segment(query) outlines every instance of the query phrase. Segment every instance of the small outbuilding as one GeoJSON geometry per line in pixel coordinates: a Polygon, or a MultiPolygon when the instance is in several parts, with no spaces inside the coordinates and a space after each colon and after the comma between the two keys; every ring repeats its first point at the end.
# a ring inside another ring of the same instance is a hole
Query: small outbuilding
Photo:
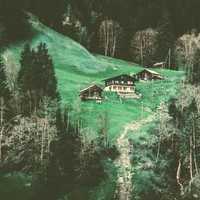
{"type": "Polygon", "coordinates": [[[164,68],[166,64],[166,62],[159,62],[154,64],[153,63],[153,67],[158,68],[164,68]]]}
{"type": "Polygon", "coordinates": [[[96,85],[92,85],[80,91],[80,95],[79,95],[82,101],[94,100],[97,101],[102,101],[103,97],[102,96],[103,89],[100,86],[96,85]]]}
{"type": "Polygon", "coordinates": [[[163,80],[164,78],[163,76],[156,72],[152,70],[146,69],[143,70],[135,75],[135,78],[138,80],[146,80],[144,81],[153,80],[163,80]]]}

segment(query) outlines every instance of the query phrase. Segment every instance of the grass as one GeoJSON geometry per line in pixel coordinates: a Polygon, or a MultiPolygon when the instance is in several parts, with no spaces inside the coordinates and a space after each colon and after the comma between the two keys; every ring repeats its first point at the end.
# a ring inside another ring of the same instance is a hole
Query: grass
{"type": "MultiPolygon", "coordinates": [[[[22,50],[25,43],[30,43],[32,47],[36,47],[40,42],[44,42],[48,45],[49,52],[52,57],[54,62],[55,70],[58,81],[58,86],[62,99],[62,103],[71,109],[70,115],[73,120],[82,119],[85,132],[91,138],[96,138],[98,130],[102,125],[101,117],[107,116],[108,120],[108,134],[111,143],[114,143],[122,131],[124,126],[132,121],[139,120],[153,113],[162,101],[166,101],[171,97],[175,96],[178,88],[179,83],[184,73],[175,71],[159,69],[154,69],[163,75],[167,79],[162,81],[138,82],[136,85],[137,91],[142,94],[142,98],[138,100],[120,100],[116,95],[112,94],[104,93],[106,100],[99,104],[92,102],[81,102],[79,98],[79,91],[87,86],[95,83],[104,85],[102,80],[110,77],[122,74],[133,74],[138,72],[143,69],[136,64],[120,60],[98,55],[93,55],[90,53],[83,47],[69,38],[62,35],[45,26],[32,17],[31,21],[33,30],[35,33],[34,37],[30,40],[21,42],[11,45],[4,51],[3,56],[7,65],[13,67],[12,63],[17,63],[16,68],[19,68],[19,63],[20,53],[22,50]]],[[[111,199],[110,195],[114,189],[115,171],[111,166],[111,171],[107,170],[111,175],[112,177],[104,181],[96,190],[91,192],[91,199],[111,199]]]]}
{"type": "Polygon", "coordinates": [[[138,72],[143,69],[136,64],[120,60],[98,55],[95,56],[90,53],[83,47],[69,38],[62,35],[43,25],[36,19],[32,18],[31,22],[35,34],[31,41],[25,41],[8,47],[4,53],[4,58],[9,58],[9,61],[13,59],[18,62],[20,54],[25,43],[30,43],[32,47],[36,47],[40,42],[44,42],[48,45],[49,52],[53,58],[56,73],[58,80],[58,87],[64,104],[73,109],[72,114],[71,112],[72,119],[81,118],[85,127],[87,127],[87,131],[91,137],[95,136],[98,130],[101,125],[99,121],[100,116],[104,115],[108,115],[109,121],[109,130],[108,130],[110,141],[114,142],[121,132],[125,124],[141,118],[141,115],[146,116],[153,111],[159,105],[161,101],[165,101],[176,93],[177,83],[180,79],[183,73],[167,70],[155,69],[168,79],[165,81],[159,81],[143,83],[138,83],[137,86],[138,92],[142,94],[143,98],[140,100],[121,101],[116,97],[109,98],[100,105],[93,102],[89,102],[81,103],[79,97],[79,91],[91,84],[96,83],[104,85],[102,80],[106,78],[121,74],[133,74],[138,72]]]}

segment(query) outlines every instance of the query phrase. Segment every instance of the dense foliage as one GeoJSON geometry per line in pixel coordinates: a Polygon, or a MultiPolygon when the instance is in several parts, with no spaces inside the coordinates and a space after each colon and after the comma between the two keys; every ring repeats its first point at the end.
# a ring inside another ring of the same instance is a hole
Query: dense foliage
{"type": "MultiPolygon", "coordinates": [[[[142,200],[146,199],[163,200],[191,200],[200,198],[199,188],[200,156],[199,152],[200,144],[200,126],[199,99],[200,51],[197,44],[193,45],[189,36],[196,37],[196,32],[185,38],[180,36],[194,29],[198,32],[200,28],[199,17],[200,2],[196,0],[175,0],[171,1],[165,0],[72,0],[18,0],[0,0],[0,42],[2,46],[19,40],[23,40],[34,34],[27,19],[27,12],[31,12],[38,16],[42,22],[62,33],[71,37],[84,45],[94,53],[100,53],[110,56],[124,58],[131,60],[148,67],[157,62],[166,62],[166,67],[176,69],[177,55],[181,55],[188,69],[186,80],[183,85],[182,92],[177,98],[170,101],[168,107],[161,105],[157,118],[157,126],[148,131],[150,136],[148,142],[142,137],[142,144],[132,141],[133,153],[132,157],[134,169],[133,183],[134,181],[133,199],[142,200]],[[187,50],[187,45],[192,48],[187,50]]],[[[88,199],[88,189],[98,185],[106,175],[102,161],[108,158],[113,159],[117,156],[117,148],[109,146],[107,131],[107,118],[100,120],[101,127],[97,138],[89,140],[82,128],[82,122],[77,113],[77,120],[71,121],[69,111],[61,108],[53,62],[46,45],[42,43],[34,48],[27,44],[21,54],[20,63],[20,69],[17,77],[15,91],[11,90],[8,83],[9,78],[2,59],[0,59],[0,171],[6,173],[17,171],[33,177],[31,184],[32,192],[30,200],[41,199],[56,200],[60,198],[71,199],[88,199]]]]}
{"type": "Polygon", "coordinates": [[[132,140],[133,156],[133,160],[135,168],[135,174],[133,177],[133,181],[135,185],[135,189],[133,195],[135,195],[138,200],[148,199],[161,200],[170,200],[174,199],[183,200],[194,200],[200,198],[199,190],[200,186],[199,182],[200,158],[199,150],[200,144],[200,139],[199,135],[200,131],[200,116],[199,107],[200,109],[199,92],[200,88],[199,81],[199,49],[196,49],[192,62],[191,70],[187,73],[186,81],[180,86],[180,93],[177,97],[170,100],[167,105],[162,103],[157,112],[157,119],[155,127],[148,129],[149,136],[148,141],[144,138],[141,138],[142,142],[138,143],[132,140]]]}
{"type": "Polygon", "coordinates": [[[82,132],[79,119],[72,121],[69,118],[69,112],[60,105],[60,97],[57,90],[57,81],[55,75],[52,58],[49,54],[46,44],[40,43],[35,49],[27,44],[22,52],[20,61],[21,67],[16,78],[17,87],[15,92],[10,91],[8,85],[9,73],[6,73],[2,58],[0,66],[0,86],[1,90],[0,95],[0,167],[1,173],[19,172],[32,177],[30,200],[41,199],[48,199],[55,200],[62,196],[70,194],[72,199],[79,195],[84,197],[80,199],[87,199],[88,194],[88,190],[82,191],[82,187],[92,187],[98,185],[106,175],[102,164],[102,160],[115,157],[117,152],[115,148],[110,146],[106,141],[106,137],[100,137],[91,141],[82,132]]]}
{"type": "MultiPolygon", "coordinates": [[[[31,49],[29,45],[26,45],[23,52],[22,53],[20,63],[21,61],[21,67],[19,73],[18,79],[18,83],[20,90],[20,91],[24,97],[23,101],[27,100],[31,102],[31,107],[29,104],[29,111],[36,110],[39,106],[40,103],[44,96],[49,98],[53,100],[58,99],[59,99],[59,97],[57,89],[57,81],[55,75],[53,63],[52,59],[48,53],[48,48],[47,50],[46,44],[40,43],[42,44],[38,45],[37,50],[31,49]]],[[[27,109],[24,109],[25,113],[29,113],[27,109]]]]}
{"type": "MultiPolygon", "coordinates": [[[[31,32],[26,20],[25,11],[32,12],[40,18],[40,20],[56,30],[73,38],[85,46],[92,51],[98,53],[103,53],[107,55],[124,58],[135,61],[134,54],[131,50],[131,42],[136,32],[150,28],[155,29],[158,33],[156,41],[157,44],[155,53],[152,59],[143,63],[149,66],[156,62],[166,61],[170,52],[171,60],[166,65],[174,69],[174,45],[177,38],[185,33],[195,29],[198,31],[200,28],[200,24],[198,20],[200,3],[195,0],[188,1],[186,0],[177,0],[173,1],[161,0],[152,1],[148,0],[128,0],[124,1],[120,0],[114,1],[106,0],[102,1],[98,0],[91,1],[85,0],[57,0],[46,1],[30,0],[26,1],[22,0],[18,0],[14,2],[7,0],[0,1],[2,36],[1,41],[8,42],[11,40],[22,38],[29,36],[31,32]],[[101,45],[106,41],[104,46],[101,45]]],[[[146,50],[144,46],[144,51],[146,50]]]]}

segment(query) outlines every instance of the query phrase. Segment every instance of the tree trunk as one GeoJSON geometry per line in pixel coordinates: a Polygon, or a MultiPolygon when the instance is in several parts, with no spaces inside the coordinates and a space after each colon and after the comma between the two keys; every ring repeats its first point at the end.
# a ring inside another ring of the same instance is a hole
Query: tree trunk
{"type": "Polygon", "coordinates": [[[2,162],[2,145],[3,133],[4,129],[3,125],[4,121],[4,100],[2,96],[0,99],[0,131],[1,129],[0,134],[0,162],[2,162]]]}
{"type": "Polygon", "coordinates": [[[193,135],[193,151],[194,159],[194,163],[196,174],[199,174],[197,161],[196,154],[196,137],[195,122],[195,116],[193,116],[193,125],[192,129],[193,135]]]}
{"type": "Polygon", "coordinates": [[[192,181],[193,177],[193,152],[192,148],[193,148],[192,136],[190,136],[190,151],[189,158],[190,162],[189,166],[190,172],[190,178],[192,181]]]}
{"type": "Polygon", "coordinates": [[[177,171],[176,176],[177,183],[180,187],[181,194],[182,196],[184,192],[183,188],[183,184],[182,184],[180,179],[181,179],[180,175],[181,177],[181,168],[182,164],[181,163],[181,159],[179,159],[177,171]]]}
{"type": "Polygon", "coordinates": [[[144,65],[143,60],[143,37],[141,32],[140,39],[140,52],[141,62],[141,66],[143,66],[144,65]]]}

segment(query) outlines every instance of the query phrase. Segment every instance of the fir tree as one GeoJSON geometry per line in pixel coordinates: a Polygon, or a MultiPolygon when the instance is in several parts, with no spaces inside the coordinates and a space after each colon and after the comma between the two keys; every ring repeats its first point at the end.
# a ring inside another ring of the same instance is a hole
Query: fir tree
{"type": "Polygon", "coordinates": [[[172,67],[168,65],[171,65],[173,62],[173,50],[174,40],[173,29],[171,23],[170,17],[168,13],[166,12],[165,12],[159,23],[158,29],[158,33],[156,41],[156,48],[155,61],[158,62],[164,61],[167,62],[167,67],[172,67]],[[169,58],[171,60],[171,64],[169,64],[169,58]],[[170,55],[171,53],[170,58],[169,57],[169,53],[170,55]]]}
{"type": "Polygon", "coordinates": [[[23,51],[22,50],[20,62],[21,66],[18,76],[18,84],[20,88],[21,89],[25,92],[26,91],[30,89],[31,89],[29,82],[30,82],[31,76],[31,72],[32,68],[33,60],[34,51],[32,51],[30,45],[28,44],[26,44],[23,51]]]}
{"type": "Polygon", "coordinates": [[[8,87],[7,78],[5,70],[5,67],[1,57],[0,58],[0,126],[2,126],[6,121],[12,117],[12,111],[10,105],[10,91],[8,87]]]}
{"type": "Polygon", "coordinates": [[[2,97],[6,100],[8,100],[10,93],[7,82],[6,72],[5,71],[5,67],[1,57],[0,58],[0,97],[2,97]]]}
{"type": "Polygon", "coordinates": [[[31,110],[36,108],[39,107],[40,102],[43,98],[44,97],[48,97],[52,100],[59,100],[59,96],[57,90],[57,81],[55,75],[52,58],[50,57],[46,44],[42,43],[36,48],[38,49],[35,50],[31,49],[29,45],[26,45],[21,55],[21,61],[20,59],[21,66],[21,70],[20,68],[18,79],[18,83],[19,87],[25,98],[23,98],[23,104],[26,105],[31,105],[31,110]],[[25,101],[29,100],[31,104],[25,101]]]}
{"type": "Polygon", "coordinates": [[[200,50],[199,47],[196,51],[195,56],[194,54],[193,65],[192,70],[193,71],[189,72],[189,82],[192,84],[199,85],[200,83],[200,50]]]}
{"type": "Polygon", "coordinates": [[[21,55],[21,68],[19,72],[18,81],[20,88],[25,92],[30,91],[34,91],[38,93],[38,95],[50,97],[50,98],[54,99],[58,97],[57,86],[57,81],[55,75],[52,58],[50,57],[46,44],[42,43],[37,47],[37,50],[31,50],[30,46],[28,45],[25,46],[24,50],[21,55]]]}
{"type": "Polygon", "coordinates": [[[45,43],[41,43],[37,48],[37,50],[35,62],[35,67],[33,73],[34,74],[38,76],[33,76],[37,79],[35,80],[34,80],[36,88],[40,88],[44,96],[47,96],[53,99],[59,98],[58,97],[57,86],[57,82],[54,69],[53,62],[51,56],[49,55],[47,47],[45,43]]]}

